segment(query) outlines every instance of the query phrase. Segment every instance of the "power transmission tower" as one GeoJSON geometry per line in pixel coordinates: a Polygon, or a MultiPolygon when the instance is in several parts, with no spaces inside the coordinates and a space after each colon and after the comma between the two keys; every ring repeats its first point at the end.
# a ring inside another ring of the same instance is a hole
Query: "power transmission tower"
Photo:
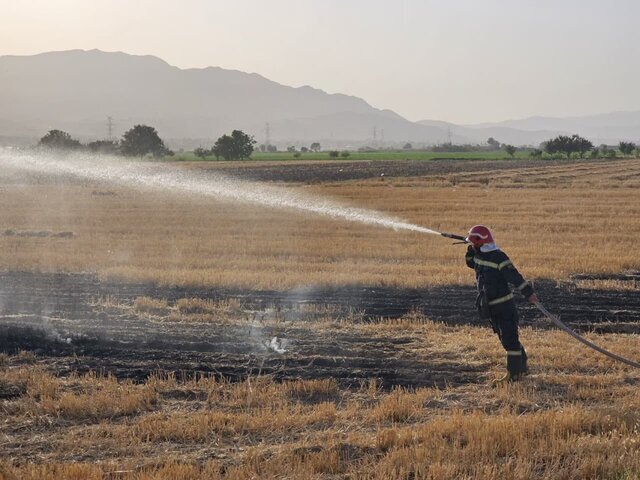
{"type": "Polygon", "coordinates": [[[270,145],[270,126],[269,122],[266,122],[265,125],[265,145],[268,146],[270,145]]]}
{"type": "Polygon", "coordinates": [[[113,126],[114,126],[112,117],[111,116],[107,116],[107,131],[108,135],[107,137],[110,141],[113,137],[113,126]]]}

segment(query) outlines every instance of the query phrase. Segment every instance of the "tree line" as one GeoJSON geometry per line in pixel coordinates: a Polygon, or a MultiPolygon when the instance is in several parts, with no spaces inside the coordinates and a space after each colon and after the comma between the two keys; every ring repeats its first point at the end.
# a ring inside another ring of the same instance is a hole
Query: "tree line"
{"type": "MultiPolygon", "coordinates": [[[[155,128],[145,125],[136,125],[123,134],[122,140],[95,140],[84,145],[66,132],[54,129],[40,139],[38,146],[54,149],[74,150],[85,149],[94,152],[142,157],[150,155],[156,158],[174,155],[172,151],[166,147],[155,128]]],[[[560,135],[542,143],[539,147],[529,151],[530,156],[541,158],[544,152],[551,156],[565,155],[569,158],[576,155],[583,159],[588,154],[594,158],[600,157],[615,158],[617,154],[616,150],[606,145],[595,147],[591,141],[576,134],[570,135],[560,135]]],[[[218,159],[231,160],[241,160],[250,158],[255,149],[255,138],[239,130],[233,130],[230,135],[225,134],[218,138],[211,148],[196,148],[193,153],[203,159],[209,156],[214,156],[218,159]]],[[[493,150],[503,149],[512,158],[518,150],[515,146],[501,143],[491,137],[487,141],[488,147],[493,150]]],[[[640,156],[640,149],[635,143],[622,141],[617,146],[620,153],[626,156],[634,154],[640,156]]],[[[474,151],[479,148],[486,149],[487,147],[460,146],[449,143],[431,149],[435,151],[474,151]]],[[[317,152],[321,150],[320,144],[315,142],[308,148],[302,147],[300,152],[317,152]]],[[[350,152],[329,151],[329,157],[348,157],[350,152]]],[[[270,148],[260,145],[260,151],[274,151],[276,147],[270,148]]],[[[287,151],[301,156],[295,147],[288,147],[287,151]]],[[[411,149],[411,144],[407,143],[404,148],[411,149]]]]}
{"type": "MultiPolygon", "coordinates": [[[[583,159],[588,153],[591,158],[605,157],[614,159],[617,155],[616,147],[606,145],[594,146],[592,142],[576,134],[570,136],[566,135],[560,135],[540,144],[539,148],[528,149],[531,157],[542,157],[544,153],[552,156],[565,155],[569,158],[576,156],[583,159]]],[[[635,154],[640,157],[640,148],[633,142],[620,141],[617,148],[623,156],[627,156],[635,154]]],[[[518,149],[518,148],[508,144],[501,144],[491,136],[486,142],[492,150],[505,150],[512,158],[518,149]]]]}
{"type": "MultiPolygon", "coordinates": [[[[616,149],[606,145],[595,147],[592,142],[576,134],[570,136],[564,135],[560,135],[541,144],[541,148],[547,153],[551,155],[557,154],[566,155],[569,159],[573,154],[583,158],[588,154],[593,158],[604,157],[616,158],[617,154],[616,149]]],[[[618,145],[618,149],[623,156],[631,155],[635,153],[640,156],[640,151],[637,150],[637,146],[632,142],[621,141],[618,145]]],[[[541,156],[542,150],[539,151],[541,156]]]]}
{"type": "MultiPolygon", "coordinates": [[[[120,141],[108,140],[97,140],[83,145],[79,140],[72,138],[69,133],[57,129],[51,130],[39,140],[38,146],[45,148],[60,150],[76,150],[85,149],[93,152],[143,157],[149,155],[158,158],[166,156],[171,156],[175,153],[167,148],[155,128],[147,125],[136,125],[125,133],[120,141]]],[[[239,130],[235,130],[229,135],[222,135],[209,150],[199,148],[193,152],[198,156],[204,157],[215,154],[216,159],[222,158],[226,160],[239,160],[249,158],[253,152],[256,141],[250,136],[239,130]]]]}
{"type": "Polygon", "coordinates": [[[155,128],[145,125],[136,125],[125,133],[120,141],[110,140],[97,140],[84,145],[76,139],[72,138],[70,134],[61,130],[54,129],[50,131],[39,140],[38,146],[40,147],[58,150],[76,150],[85,149],[97,153],[120,154],[128,156],[140,156],[151,155],[156,158],[162,157],[168,155],[173,155],[172,151],[166,147],[163,141],[159,136],[155,128]]]}

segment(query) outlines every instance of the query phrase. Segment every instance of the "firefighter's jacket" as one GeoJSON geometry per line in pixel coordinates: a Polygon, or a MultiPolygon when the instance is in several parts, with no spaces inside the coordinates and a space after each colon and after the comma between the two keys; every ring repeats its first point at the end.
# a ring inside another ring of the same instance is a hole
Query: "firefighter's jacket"
{"type": "Polygon", "coordinates": [[[509,284],[512,285],[527,298],[534,293],[531,284],[524,279],[504,252],[497,248],[487,252],[469,250],[465,257],[467,266],[475,270],[478,290],[481,295],[484,289],[489,306],[498,305],[509,301],[513,299],[513,294],[509,284]]]}

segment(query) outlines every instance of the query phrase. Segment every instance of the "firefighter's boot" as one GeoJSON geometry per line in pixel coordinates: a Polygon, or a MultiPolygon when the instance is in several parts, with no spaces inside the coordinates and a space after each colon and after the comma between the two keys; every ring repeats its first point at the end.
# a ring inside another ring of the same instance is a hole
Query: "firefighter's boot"
{"type": "Polygon", "coordinates": [[[521,375],[525,375],[529,374],[528,363],[528,358],[525,349],[521,345],[522,358],[521,356],[522,361],[521,366],[521,375]]]}
{"type": "Polygon", "coordinates": [[[492,386],[498,386],[514,382],[520,380],[521,376],[527,371],[526,360],[526,353],[521,345],[519,350],[507,350],[507,373],[502,377],[493,381],[492,386]]]}
{"type": "Polygon", "coordinates": [[[527,363],[526,353],[521,345],[517,350],[507,350],[507,369],[512,377],[517,377],[526,370],[526,361],[527,363]]]}

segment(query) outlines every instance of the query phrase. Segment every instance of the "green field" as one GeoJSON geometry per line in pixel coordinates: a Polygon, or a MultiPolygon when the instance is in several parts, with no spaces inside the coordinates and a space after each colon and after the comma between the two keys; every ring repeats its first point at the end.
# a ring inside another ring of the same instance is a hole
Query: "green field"
{"type": "MultiPolygon", "coordinates": [[[[334,160],[338,161],[365,160],[422,160],[445,159],[506,159],[511,158],[505,151],[459,152],[444,152],[422,151],[414,151],[385,151],[363,152],[349,152],[349,157],[329,157],[329,151],[301,153],[299,157],[294,157],[294,153],[288,152],[277,152],[273,153],[259,152],[254,152],[249,160],[258,161],[308,160],[334,160]]],[[[167,159],[174,161],[201,161],[204,160],[196,156],[191,152],[184,152],[167,159]]],[[[514,158],[529,158],[529,151],[519,151],[514,154],[514,158]]],[[[204,161],[215,161],[215,156],[207,156],[204,161]]]]}

